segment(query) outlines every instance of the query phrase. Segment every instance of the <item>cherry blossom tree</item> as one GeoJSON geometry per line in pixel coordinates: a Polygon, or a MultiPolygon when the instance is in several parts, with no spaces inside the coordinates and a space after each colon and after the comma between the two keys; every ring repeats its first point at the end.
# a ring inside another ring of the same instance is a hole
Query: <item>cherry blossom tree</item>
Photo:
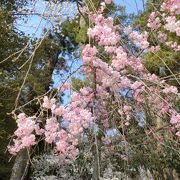
{"type": "MultiPolygon", "coordinates": [[[[114,2],[111,0],[106,0],[101,2],[96,6],[92,3],[84,3],[83,10],[85,21],[88,25],[87,33],[88,41],[82,45],[81,57],[83,64],[76,70],[68,75],[67,79],[58,88],[56,95],[52,94],[40,98],[41,104],[39,112],[30,116],[23,113],[17,114],[17,129],[14,134],[13,144],[8,146],[9,151],[12,155],[16,155],[21,149],[27,148],[30,154],[40,141],[44,141],[54,154],[60,159],[61,165],[68,165],[77,160],[81,153],[82,146],[88,144],[89,152],[92,153],[92,179],[97,180],[101,179],[104,170],[103,163],[114,154],[118,154],[118,158],[123,160],[125,173],[135,155],[137,146],[141,146],[145,154],[156,149],[160,153],[166,145],[166,140],[171,140],[174,144],[173,149],[179,157],[178,148],[179,148],[180,126],[180,115],[177,108],[179,97],[178,88],[168,84],[162,79],[156,75],[149,72],[143,64],[143,58],[146,53],[151,52],[155,53],[157,49],[161,49],[161,45],[154,47],[149,41],[150,34],[146,31],[138,31],[129,26],[127,27],[114,21],[112,17],[104,13],[114,2]],[[71,83],[67,84],[72,75],[80,70],[83,73],[88,81],[88,85],[83,86],[79,91],[73,88],[71,83]],[[70,101],[67,105],[63,105],[55,96],[67,91],[71,92],[70,101]],[[159,120],[161,122],[160,126],[156,126],[159,120]],[[148,148],[152,145],[152,150],[148,148]],[[124,42],[128,39],[128,43],[124,42]],[[131,48],[132,44],[135,48],[131,48]]],[[[179,0],[165,0],[157,11],[151,13],[146,26],[158,34],[160,43],[165,43],[166,46],[174,51],[179,51],[179,47],[178,42],[165,41],[169,33],[174,33],[177,37],[180,36],[180,22],[178,18],[180,11],[179,0]]],[[[146,166],[144,161],[137,166],[146,166]]],[[[177,81],[176,75],[172,74],[177,81]]],[[[139,162],[141,162],[141,157],[138,158],[139,162]]],[[[151,173],[155,169],[151,168],[151,173]]]]}

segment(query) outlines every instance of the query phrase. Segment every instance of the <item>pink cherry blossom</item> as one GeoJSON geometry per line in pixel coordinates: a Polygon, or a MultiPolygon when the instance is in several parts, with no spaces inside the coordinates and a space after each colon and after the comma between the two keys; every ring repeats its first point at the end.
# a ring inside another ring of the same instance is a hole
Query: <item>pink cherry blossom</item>
{"type": "Polygon", "coordinates": [[[42,105],[44,108],[51,109],[51,108],[55,103],[57,101],[53,98],[54,99],[50,99],[46,96],[44,96],[43,103],[42,105]]]}
{"type": "Polygon", "coordinates": [[[174,86],[168,86],[170,87],[166,87],[163,89],[163,93],[167,94],[172,93],[177,94],[178,93],[178,89],[174,86]]]}
{"type": "Polygon", "coordinates": [[[169,30],[171,32],[175,32],[177,36],[180,36],[180,20],[176,20],[176,17],[174,16],[168,16],[166,18],[165,17],[166,23],[164,27],[165,27],[165,29],[169,30]]]}
{"type": "Polygon", "coordinates": [[[85,63],[92,63],[93,61],[96,57],[97,50],[96,47],[90,47],[90,45],[86,45],[83,50],[82,53],[82,58],[85,63]]]}
{"type": "Polygon", "coordinates": [[[161,22],[159,17],[157,17],[158,13],[156,12],[152,12],[149,17],[147,26],[151,28],[151,30],[156,32],[161,26],[161,22]]]}
{"type": "Polygon", "coordinates": [[[172,113],[171,119],[170,123],[174,125],[175,124],[180,124],[180,114],[172,113]]]}
{"type": "Polygon", "coordinates": [[[135,31],[134,32],[130,26],[129,27],[125,27],[124,30],[124,31],[132,40],[137,46],[143,49],[145,49],[149,47],[149,43],[147,39],[148,37],[148,33],[145,31],[141,33],[135,31]]]}
{"type": "Polygon", "coordinates": [[[131,85],[131,89],[135,90],[141,86],[142,84],[143,83],[137,81],[135,82],[131,85]]]}
{"type": "Polygon", "coordinates": [[[112,0],[105,0],[103,1],[107,4],[110,4],[114,1],[112,0]]]}

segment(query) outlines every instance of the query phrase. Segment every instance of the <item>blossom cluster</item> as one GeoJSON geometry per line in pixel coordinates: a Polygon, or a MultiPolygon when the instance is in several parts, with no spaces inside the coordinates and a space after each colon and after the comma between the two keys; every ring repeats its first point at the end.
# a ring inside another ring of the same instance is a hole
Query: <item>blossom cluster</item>
{"type": "Polygon", "coordinates": [[[148,33],[145,31],[141,33],[137,32],[138,31],[133,31],[131,27],[127,27],[125,28],[124,29],[125,33],[127,34],[130,39],[132,39],[135,44],[139,47],[143,49],[145,49],[149,47],[149,43],[147,39],[148,39],[148,33]]]}
{"type": "Polygon", "coordinates": [[[110,17],[106,19],[107,18],[104,18],[102,14],[96,14],[91,16],[91,21],[95,23],[95,26],[93,28],[89,28],[87,33],[89,37],[95,39],[98,43],[100,45],[115,45],[119,42],[120,38],[119,34],[117,33],[116,29],[113,25],[113,19],[110,17]]]}
{"type": "MultiPolygon", "coordinates": [[[[73,159],[77,156],[78,152],[78,150],[76,147],[80,138],[83,136],[84,129],[87,129],[93,121],[93,117],[91,112],[90,109],[85,108],[87,105],[91,100],[91,88],[86,87],[88,88],[82,88],[79,93],[74,92],[71,96],[71,102],[67,107],[59,106],[55,104],[56,103],[50,105],[52,106],[48,108],[52,111],[52,117],[46,120],[45,129],[45,141],[48,143],[54,143],[56,152],[62,156],[63,157],[68,157],[73,159]],[[62,118],[63,120],[67,125],[66,129],[65,130],[60,127],[60,123],[57,119],[62,118]]],[[[45,103],[45,107],[47,107],[46,105],[45,103]]]]}
{"type": "Polygon", "coordinates": [[[14,155],[21,150],[21,149],[30,147],[31,146],[36,144],[36,142],[34,133],[35,129],[39,135],[40,134],[42,133],[40,129],[39,131],[39,127],[38,124],[35,123],[35,117],[28,117],[23,113],[22,113],[18,115],[17,124],[17,129],[14,133],[14,135],[18,138],[14,139],[13,138],[14,144],[13,146],[8,146],[9,152],[14,155]]]}
{"type": "Polygon", "coordinates": [[[148,19],[148,23],[147,26],[151,28],[151,30],[156,32],[161,26],[161,22],[159,17],[157,17],[157,12],[152,12],[149,17],[148,19]]]}
{"type": "Polygon", "coordinates": [[[174,16],[169,16],[165,18],[166,22],[165,27],[164,25],[165,29],[166,29],[170,31],[171,32],[175,32],[177,36],[180,36],[180,20],[176,20],[176,17],[174,16]]]}
{"type": "MultiPolygon", "coordinates": [[[[175,36],[180,36],[180,22],[177,15],[179,15],[180,11],[180,2],[177,0],[165,0],[162,4],[160,9],[158,12],[157,10],[152,12],[149,17],[147,26],[156,34],[153,35],[157,36],[157,40],[161,43],[165,44],[172,49],[176,51],[178,51],[180,50],[180,46],[177,42],[173,42],[170,38],[168,40],[168,34],[170,33],[174,33],[177,35],[175,36]]],[[[155,52],[158,50],[157,47],[152,46],[150,50],[150,51],[155,52]]]]}
{"type": "Polygon", "coordinates": [[[170,11],[170,13],[180,14],[180,1],[178,0],[164,0],[164,1],[161,6],[161,10],[164,11],[170,11]]]}
{"type": "Polygon", "coordinates": [[[49,144],[53,144],[55,148],[55,152],[59,154],[64,159],[67,157],[73,159],[78,155],[78,150],[76,147],[80,138],[83,136],[84,129],[87,129],[93,121],[93,117],[90,109],[85,108],[91,100],[91,88],[82,88],[79,93],[74,92],[71,96],[71,102],[68,107],[58,106],[56,98],[50,99],[45,95],[42,106],[51,112],[51,117],[47,118],[44,127],[40,128],[36,117],[28,117],[23,113],[18,115],[17,124],[18,127],[14,134],[15,134],[16,138],[12,140],[14,141],[14,145],[8,147],[10,153],[14,155],[22,149],[35,145],[37,142],[36,136],[40,135],[44,138],[45,142],[49,144]],[[65,130],[60,127],[60,118],[63,118],[63,121],[67,122],[67,126],[65,130]]]}

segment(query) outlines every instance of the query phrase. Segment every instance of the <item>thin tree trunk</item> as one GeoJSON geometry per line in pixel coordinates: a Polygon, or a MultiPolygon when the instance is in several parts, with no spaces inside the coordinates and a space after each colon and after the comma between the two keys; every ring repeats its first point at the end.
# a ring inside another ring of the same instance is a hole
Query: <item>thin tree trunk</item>
{"type": "MultiPolygon", "coordinates": [[[[99,180],[100,178],[101,171],[100,168],[101,152],[101,134],[99,130],[96,130],[96,127],[94,127],[94,135],[95,137],[93,149],[92,153],[94,158],[93,161],[93,173],[92,180],[99,180]]],[[[97,98],[96,93],[97,95],[96,88],[97,84],[96,79],[96,69],[93,69],[93,75],[94,73],[93,82],[94,99],[93,106],[93,116],[96,117],[96,100],[97,98]]],[[[99,129],[100,127],[101,129],[100,119],[96,119],[94,122],[95,124],[93,125],[97,125],[99,129]],[[96,121],[98,122],[95,122],[96,121]]]]}
{"type": "Polygon", "coordinates": [[[95,143],[93,149],[92,148],[93,160],[93,171],[92,180],[99,180],[100,178],[100,159],[101,155],[100,146],[101,148],[100,144],[101,142],[98,136],[98,134],[94,136],[96,136],[96,138],[95,143]]]}

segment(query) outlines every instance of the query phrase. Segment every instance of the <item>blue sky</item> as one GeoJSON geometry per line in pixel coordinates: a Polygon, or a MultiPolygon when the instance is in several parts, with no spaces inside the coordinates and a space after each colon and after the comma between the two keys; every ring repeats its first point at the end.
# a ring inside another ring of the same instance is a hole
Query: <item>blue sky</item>
{"type": "MultiPolygon", "coordinates": [[[[125,6],[126,8],[126,12],[129,13],[133,13],[137,14],[138,10],[143,10],[143,1],[141,0],[115,0],[115,3],[119,5],[125,6]]],[[[145,2],[147,1],[145,0],[144,0],[145,2]]]]}
{"type": "MultiPolygon", "coordinates": [[[[71,7],[66,5],[70,4],[66,2],[62,4],[56,5],[55,3],[50,9],[49,7],[49,3],[45,2],[45,0],[34,0],[32,4],[28,5],[25,9],[33,10],[34,12],[30,13],[32,12],[26,13],[29,14],[26,19],[26,23],[25,21],[21,19],[17,20],[16,25],[19,30],[23,31],[26,35],[30,35],[30,37],[34,37],[33,36],[37,37],[41,37],[43,33],[42,33],[44,28],[48,28],[47,29],[51,27],[51,25],[50,21],[49,21],[44,18],[39,16],[39,14],[44,14],[45,17],[48,14],[50,14],[49,18],[53,18],[53,21],[55,18],[53,17],[57,17],[56,19],[56,21],[58,17],[58,23],[63,21],[67,16],[72,16],[76,13],[75,4],[74,5],[74,9],[70,8],[71,7]]],[[[22,11],[23,13],[23,8],[22,11]]]]}
{"type": "MultiPolygon", "coordinates": [[[[42,33],[44,27],[49,27],[50,25],[50,23],[37,15],[30,15],[32,16],[28,16],[26,20],[28,21],[25,24],[22,20],[18,20],[17,23],[17,28],[22,31],[27,35],[38,37],[39,37],[43,34],[42,33]],[[38,26],[38,31],[37,29],[38,26]]],[[[119,5],[125,6],[126,8],[126,12],[129,13],[133,13],[137,14],[138,10],[143,10],[143,1],[141,0],[115,0],[115,3],[119,5]]],[[[42,13],[45,9],[46,6],[43,0],[37,0],[35,11],[35,12],[40,13],[42,13]]],[[[30,8],[34,9],[32,5],[28,8],[30,8]]]]}

